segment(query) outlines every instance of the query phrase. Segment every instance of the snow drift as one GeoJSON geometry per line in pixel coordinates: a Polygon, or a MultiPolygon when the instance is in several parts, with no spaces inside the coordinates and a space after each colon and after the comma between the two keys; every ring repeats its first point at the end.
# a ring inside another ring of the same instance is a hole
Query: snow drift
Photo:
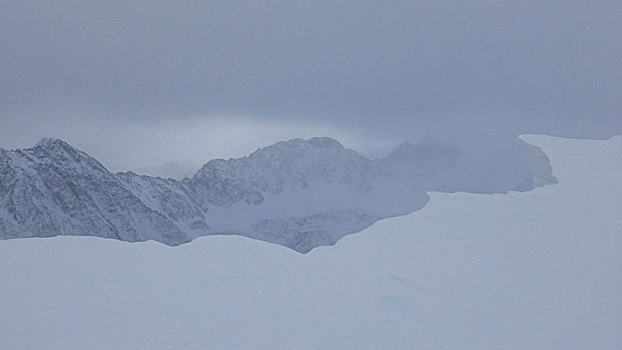
{"type": "Polygon", "coordinates": [[[619,201],[622,196],[622,136],[606,141],[569,140],[542,136],[529,136],[524,139],[541,147],[549,155],[559,183],[526,192],[510,192],[506,194],[432,193],[429,204],[410,215],[383,220],[355,235],[346,236],[333,247],[319,247],[304,256],[284,247],[242,237],[208,236],[177,248],[149,242],[135,244],[90,237],[64,237],[0,241],[0,311],[0,348],[12,349],[274,349],[618,349],[622,343],[622,301],[621,297],[622,228],[619,201]]]}

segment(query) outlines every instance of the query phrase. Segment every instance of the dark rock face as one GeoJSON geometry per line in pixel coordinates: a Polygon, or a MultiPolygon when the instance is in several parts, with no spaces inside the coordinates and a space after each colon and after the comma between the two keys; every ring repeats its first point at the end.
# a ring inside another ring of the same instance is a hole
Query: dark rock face
{"type": "Polygon", "coordinates": [[[257,150],[249,156],[237,159],[209,161],[192,177],[180,181],[140,175],[131,172],[112,174],[92,157],[57,139],[43,139],[32,148],[12,151],[0,149],[0,238],[45,237],[60,235],[86,235],[117,239],[131,242],[154,240],[170,245],[179,245],[200,236],[215,234],[237,234],[283,245],[304,253],[318,246],[333,244],[346,234],[357,232],[386,217],[406,214],[422,207],[427,200],[426,191],[506,192],[510,190],[526,190],[555,181],[547,158],[540,150],[521,142],[483,158],[470,158],[457,146],[428,142],[400,145],[382,160],[370,160],[328,138],[313,138],[309,140],[290,140],[257,150]]]}

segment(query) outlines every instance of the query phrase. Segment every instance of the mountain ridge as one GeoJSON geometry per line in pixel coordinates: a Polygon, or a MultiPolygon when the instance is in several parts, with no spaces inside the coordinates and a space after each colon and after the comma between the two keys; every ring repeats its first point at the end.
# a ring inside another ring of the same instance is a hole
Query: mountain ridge
{"type": "Polygon", "coordinates": [[[233,159],[215,159],[206,163],[190,178],[179,180],[137,174],[133,172],[111,173],[93,157],[57,138],[43,138],[31,148],[10,151],[0,150],[0,238],[43,237],[62,235],[90,235],[129,241],[155,240],[170,245],[180,245],[200,236],[216,234],[235,234],[283,245],[303,253],[322,245],[331,245],[347,234],[357,232],[383,218],[406,214],[421,208],[427,201],[426,192],[430,190],[450,191],[458,189],[493,193],[511,190],[526,190],[555,181],[547,157],[538,149],[521,141],[510,147],[506,153],[478,162],[476,156],[466,157],[457,146],[427,141],[417,144],[402,143],[382,159],[370,160],[329,137],[317,137],[306,140],[292,139],[261,148],[245,157],[233,159]],[[503,155],[520,155],[521,162],[502,164],[503,155]],[[494,181],[482,176],[487,170],[500,177],[494,181]]]}

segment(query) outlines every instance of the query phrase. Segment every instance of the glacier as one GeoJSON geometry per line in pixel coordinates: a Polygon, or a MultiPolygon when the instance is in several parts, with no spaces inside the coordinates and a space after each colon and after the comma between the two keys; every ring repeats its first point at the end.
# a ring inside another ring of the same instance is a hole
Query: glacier
{"type": "Polygon", "coordinates": [[[524,192],[512,191],[505,194],[453,193],[431,192],[427,206],[406,216],[381,220],[357,234],[344,237],[333,247],[319,247],[303,255],[285,247],[236,236],[207,236],[176,248],[152,242],[131,243],[95,237],[62,237],[0,241],[0,347],[8,349],[254,349],[588,349],[618,349],[622,343],[622,311],[620,263],[622,259],[622,219],[619,202],[622,197],[622,135],[605,141],[567,139],[529,135],[522,139],[541,148],[549,157],[558,183],[524,192]]]}

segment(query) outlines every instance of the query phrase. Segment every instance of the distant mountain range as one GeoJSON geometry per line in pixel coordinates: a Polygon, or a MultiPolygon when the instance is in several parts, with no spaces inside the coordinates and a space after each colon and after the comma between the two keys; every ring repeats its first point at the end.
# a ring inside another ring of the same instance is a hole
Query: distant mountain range
{"type": "Polygon", "coordinates": [[[345,235],[357,232],[384,218],[406,214],[425,206],[428,191],[498,193],[510,191],[524,191],[555,181],[548,158],[537,148],[517,139],[513,144],[481,154],[466,152],[454,145],[430,141],[400,144],[386,158],[372,160],[344,147],[335,139],[320,137],[307,140],[296,139],[281,142],[258,150],[246,157],[226,160],[219,159],[208,162],[190,178],[180,180],[139,175],[132,172],[112,173],[91,156],[58,139],[43,139],[32,148],[9,151],[0,148],[0,238],[47,237],[61,235],[96,236],[132,242],[154,240],[170,245],[180,245],[200,236],[219,234],[235,234],[279,244],[304,253],[318,246],[331,245],[345,235]]]}

